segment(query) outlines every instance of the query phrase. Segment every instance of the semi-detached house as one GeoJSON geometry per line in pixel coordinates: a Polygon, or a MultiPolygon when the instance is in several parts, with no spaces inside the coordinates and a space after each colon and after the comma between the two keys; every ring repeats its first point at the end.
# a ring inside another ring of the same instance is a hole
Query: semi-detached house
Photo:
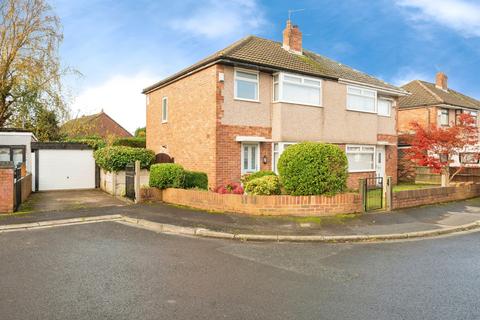
{"type": "Polygon", "coordinates": [[[397,101],[406,91],[363,73],[302,48],[302,35],[298,27],[287,21],[282,43],[253,36],[248,36],[193,65],[143,90],[147,104],[147,148],[170,155],[178,163],[190,170],[204,171],[208,174],[211,189],[232,181],[238,181],[242,175],[260,170],[276,170],[279,157],[288,146],[303,141],[316,141],[336,144],[346,151],[349,163],[349,188],[357,188],[359,178],[374,176],[392,176],[395,184],[397,172],[397,101]]]}

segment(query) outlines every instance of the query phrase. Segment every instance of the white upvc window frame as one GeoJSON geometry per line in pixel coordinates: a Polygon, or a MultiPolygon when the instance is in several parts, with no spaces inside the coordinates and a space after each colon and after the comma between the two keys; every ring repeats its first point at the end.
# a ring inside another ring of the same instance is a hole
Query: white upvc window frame
{"type": "Polygon", "coordinates": [[[323,79],[319,78],[312,77],[295,74],[282,72],[279,72],[272,75],[272,84],[273,82],[272,91],[272,101],[275,103],[279,102],[284,103],[288,103],[293,104],[310,106],[319,107],[323,107],[323,79]],[[296,101],[288,100],[283,97],[283,86],[284,82],[289,82],[298,85],[298,83],[290,82],[292,81],[285,80],[285,76],[290,77],[297,78],[301,80],[301,85],[307,87],[313,88],[317,88],[320,92],[319,97],[319,104],[310,104],[296,101]],[[305,84],[305,80],[315,81],[319,82],[319,86],[307,84],[305,84]],[[275,99],[275,84],[278,84],[278,99],[275,99]],[[277,81],[275,81],[275,77],[277,77],[277,81]]]}
{"type": "Polygon", "coordinates": [[[348,172],[352,173],[361,172],[376,172],[376,146],[374,145],[365,145],[349,144],[345,146],[345,152],[347,155],[347,160],[348,158],[348,154],[372,154],[373,156],[373,167],[372,169],[358,170],[351,170],[350,168],[350,164],[348,164],[349,168],[348,167],[348,172]],[[350,152],[349,153],[349,148],[353,148],[352,147],[356,148],[360,147],[360,151],[350,152]],[[373,151],[364,151],[364,148],[373,148],[373,151]]]}
{"type": "Polygon", "coordinates": [[[254,70],[241,68],[234,68],[234,100],[246,101],[251,102],[260,102],[260,85],[259,87],[260,79],[260,73],[258,70],[254,70]],[[256,84],[256,95],[257,95],[256,99],[251,99],[238,97],[237,83],[237,79],[244,81],[250,82],[256,84]],[[249,74],[256,75],[257,78],[256,81],[251,79],[239,77],[237,73],[238,73],[238,71],[249,74]]]}
{"type": "Polygon", "coordinates": [[[439,108],[438,113],[438,124],[443,127],[446,127],[450,125],[450,110],[446,108],[439,108]],[[444,115],[446,115],[446,123],[443,123],[442,120],[444,115]]]}
{"type": "Polygon", "coordinates": [[[169,109],[168,102],[168,97],[164,96],[162,99],[161,112],[161,122],[163,123],[167,123],[168,121],[168,107],[169,109]]]}
{"type": "Polygon", "coordinates": [[[347,90],[346,95],[347,93],[346,109],[349,111],[361,112],[366,113],[378,114],[378,108],[377,104],[378,96],[378,92],[375,90],[368,88],[360,86],[352,85],[347,85],[347,90]],[[371,96],[367,96],[363,94],[361,94],[349,93],[349,89],[354,89],[361,90],[362,93],[367,91],[370,92],[374,93],[374,110],[372,111],[367,111],[353,108],[348,105],[350,105],[349,103],[350,95],[352,95],[371,98],[371,96]]]}
{"type": "Polygon", "coordinates": [[[275,163],[275,154],[278,153],[278,159],[280,159],[280,157],[287,147],[299,143],[297,142],[273,142],[272,145],[272,162],[271,160],[272,171],[274,171],[277,175],[278,173],[278,163],[275,163]],[[278,147],[278,150],[275,150],[275,145],[279,146],[278,147]]]}
{"type": "Polygon", "coordinates": [[[391,117],[392,113],[392,109],[394,108],[394,100],[390,98],[380,97],[378,97],[377,102],[377,112],[379,116],[386,117],[391,117]],[[378,103],[381,101],[386,101],[390,103],[390,107],[388,111],[388,115],[380,114],[379,112],[378,103]]]}
{"type": "Polygon", "coordinates": [[[241,145],[241,160],[240,158],[241,164],[241,173],[242,175],[246,174],[250,174],[261,170],[260,165],[260,159],[261,147],[259,142],[242,142],[241,145]],[[256,156],[255,155],[256,167],[256,171],[252,171],[248,170],[244,167],[244,161],[245,157],[244,146],[247,145],[255,145],[257,149],[256,156]]]}

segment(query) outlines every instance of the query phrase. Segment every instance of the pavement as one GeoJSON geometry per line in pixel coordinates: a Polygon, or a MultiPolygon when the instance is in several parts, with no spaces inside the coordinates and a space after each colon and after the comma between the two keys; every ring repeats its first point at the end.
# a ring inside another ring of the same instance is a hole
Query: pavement
{"type": "Polygon", "coordinates": [[[52,211],[30,212],[19,214],[0,216],[0,229],[2,225],[32,223],[43,221],[111,215],[121,215],[129,220],[132,224],[140,223],[152,225],[160,232],[166,230],[166,225],[170,233],[178,233],[225,238],[235,238],[243,240],[341,241],[358,241],[400,239],[411,237],[424,237],[433,236],[445,233],[451,233],[480,227],[480,198],[468,200],[402,210],[352,215],[341,215],[333,217],[289,217],[249,216],[240,214],[224,213],[214,213],[158,203],[130,205],[116,203],[110,206],[75,209],[74,208],[52,211]]]}
{"type": "Polygon", "coordinates": [[[404,320],[475,320],[480,319],[480,260],[479,256],[480,238],[478,233],[429,240],[382,243],[329,244],[313,243],[244,242],[184,237],[156,233],[112,222],[102,222],[62,227],[0,234],[0,307],[2,320],[55,319],[173,319],[332,319],[352,320],[375,319],[404,320]]]}

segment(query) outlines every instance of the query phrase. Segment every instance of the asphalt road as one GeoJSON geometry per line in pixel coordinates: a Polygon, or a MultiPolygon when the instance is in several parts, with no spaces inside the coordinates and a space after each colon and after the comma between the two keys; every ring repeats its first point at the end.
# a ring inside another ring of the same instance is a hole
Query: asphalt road
{"type": "Polygon", "coordinates": [[[377,244],[304,244],[282,243],[245,243],[164,235],[111,222],[29,231],[0,234],[0,319],[272,319],[480,319],[480,233],[428,240],[377,244]]]}

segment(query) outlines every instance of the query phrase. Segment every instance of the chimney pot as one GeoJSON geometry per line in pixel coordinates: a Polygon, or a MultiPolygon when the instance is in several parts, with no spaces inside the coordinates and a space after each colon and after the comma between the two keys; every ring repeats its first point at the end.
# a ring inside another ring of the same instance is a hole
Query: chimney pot
{"type": "Polygon", "coordinates": [[[448,79],[447,75],[442,72],[438,72],[436,75],[436,87],[438,88],[446,91],[448,88],[448,79]]]}
{"type": "Polygon", "coordinates": [[[300,30],[297,25],[292,25],[291,20],[287,20],[286,26],[283,32],[283,48],[289,51],[291,51],[298,54],[302,54],[302,34],[300,30]]]}

